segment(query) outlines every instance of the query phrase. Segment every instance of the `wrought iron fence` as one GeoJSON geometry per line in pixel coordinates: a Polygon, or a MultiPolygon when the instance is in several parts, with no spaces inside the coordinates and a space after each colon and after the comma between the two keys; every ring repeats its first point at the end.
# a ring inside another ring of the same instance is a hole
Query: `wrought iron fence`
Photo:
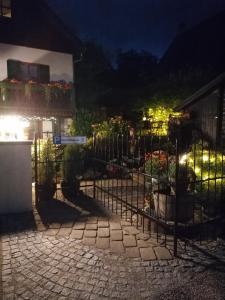
{"type": "Polygon", "coordinates": [[[174,255],[177,254],[178,239],[187,241],[208,238],[213,234],[218,233],[215,225],[224,218],[225,208],[224,191],[225,193],[224,149],[213,146],[201,139],[183,147],[178,139],[172,144],[168,137],[144,136],[127,136],[117,134],[106,138],[94,137],[94,153],[95,169],[94,192],[95,198],[101,200],[104,205],[144,230],[153,232],[166,243],[169,236],[173,238],[174,255]]]}
{"type": "MultiPolygon", "coordinates": [[[[222,230],[221,221],[224,221],[225,213],[225,154],[224,147],[219,148],[201,139],[196,140],[188,145],[179,145],[182,140],[176,139],[172,142],[168,137],[146,136],[140,136],[117,134],[102,138],[94,136],[92,147],[86,147],[83,156],[79,158],[83,166],[79,176],[79,191],[68,198],[70,202],[76,200],[80,193],[100,201],[106,207],[121,216],[132,224],[154,236],[160,241],[173,248],[174,255],[177,255],[179,241],[187,242],[200,241],[219,235],[222,230]]],[[[62,185],[64,167],[76,168],[73,160],[65,156],[66,145],[55,145],[51,142],[44,152],[41,140],[35,139],[33,156],[34,178],[36,189],[36,202],[40,200],[41,191],[45,188],[41,185],[41,175],[52,176],[56,189],[51,198],[66,200],[62,185]]],[[[52,139],[52,133],[45,133],[45,137],[52,139]]],[[[73,190],[77,185],[73,183],[73,190]]]]}
{"type": "MultiPolygon", "coordinates": [[[[53,143],[54,132],[36,132],[36,134],[32,150],[33,180],[35,184],[35,200],[36,204],[43,199],[47,201],[49,200],[56,199],[63,201],[69,201],[74,202],[75,198],[85,194],[89,197],[93,197],[93,172],[87,171],[88,168],[93,170],[91,157],[87,151],[84,155],[75,159],[70,155],[66,154],[67,148],[72,145],[57,145],[53,143]],[[44,135],[43,139],[37,138],[44,135]],[[71,182],[67,179],[71,176],[71,182]],[[65,181],[65,176],[69,184],[65,181]]],[[[76,148],[72,146],[72,151],[74,151],[75,156],[79,155],[79,151],[82,151],[82,145],[76,145],[76,148]]]]}

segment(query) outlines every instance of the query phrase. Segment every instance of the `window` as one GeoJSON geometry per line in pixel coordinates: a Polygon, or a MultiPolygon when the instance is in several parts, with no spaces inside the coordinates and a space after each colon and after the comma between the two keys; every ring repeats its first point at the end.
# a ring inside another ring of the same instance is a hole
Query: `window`
{"type": "Polygon", "coordinates": [[[8,60],[7,63],[8,75],[8,79],[13,79],[24,82],[31,81],[29,80],[39,83],[49,83],[50,77],[50,73],[49,66],[47,65],[23,62],[15,60],[8,60]]]}
{"type": "Polygon", "coordinates": [[[12,18],[10,17],[12,17],[11,8],[11,0],[0,0],[0,17],[12,18]]]}

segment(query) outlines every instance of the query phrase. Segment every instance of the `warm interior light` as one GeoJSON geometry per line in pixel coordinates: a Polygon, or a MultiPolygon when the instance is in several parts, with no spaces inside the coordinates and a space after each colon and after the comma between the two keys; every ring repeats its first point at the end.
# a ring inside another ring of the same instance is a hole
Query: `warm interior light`
{"type": "Polygon", "coordinates": [[[0,140],[3,141],[10,141],[23,140],[25,139],[24,130],[26,128],[30,126],[29,121],[28,121],[23,118],[19,116],[1,116],[0,119],[0,140]]]}

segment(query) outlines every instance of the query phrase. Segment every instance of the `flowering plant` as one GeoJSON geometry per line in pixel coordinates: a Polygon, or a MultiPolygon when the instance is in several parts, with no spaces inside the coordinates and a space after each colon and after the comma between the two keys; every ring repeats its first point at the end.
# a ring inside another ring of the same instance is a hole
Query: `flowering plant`
{"type": "Polygon", "coordinates": [[[31,80],[26,81],[26,82],[15,79],[8,79],[8,78],[2,81],[5,83],[14,84],[24,84],[24,83],[29,85],[33,85],[42,87],[57,88],[63,90],[71,90],[73,87],[73,85],[70,81],[69,83],[63,80],[57,81],[52,81],[48,83],[39,83],[35,81],[31,80]]]}
{"type": "Polygon", "coordinates": [[[182,193],[191,192],[193,191],[193,183],[196,178],[194,171],[189,167],[180,163],[177,165],[175,156],[170,156],[165,152],[161,150],[158,150],[151,153],[147,153],[145,156],[145,172],[152,177],[157,178],[160,182],[160,187],[165,186],[162,188],[168,190],[168,186],[171,193],[174,193],[174,188],[176,187],[178,192],[182,193]],[[176,169],[177,171],[178,181],[176,185],[175,181],[176,173],[176,169]]]}
{"type": "Polygon", "coordinates": [[[168,156],[166,152],[161,150],[158,150],[151,153],[146,153],[145,156],[145,173],[157,178],[160,177],[164,177],[167,175],[168,163],[168,156]]]}

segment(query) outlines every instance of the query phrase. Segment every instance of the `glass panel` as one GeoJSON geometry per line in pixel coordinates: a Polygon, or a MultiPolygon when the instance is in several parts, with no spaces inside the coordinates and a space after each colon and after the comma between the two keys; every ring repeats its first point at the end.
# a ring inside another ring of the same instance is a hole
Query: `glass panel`
{"type": "Polygon", "coordinates": [[[35,65],[30,64],[29,67],[29,79],[35,81],[37,81],[38,77],[38,67],[39,66],[35,65]]]}
{"type": "Polygon", "coordinates": [[[1,16],[5,17],[10,18],[12,17],[11,8],[11,0],[0,0],[0,16],[1,16]]]}
{"type": "Polygon", "coordinates": [[[2,11],[2,16],[6,17],[11,18],[11,9],[9,8],[4,8],[3,6],[2,11]]]}

